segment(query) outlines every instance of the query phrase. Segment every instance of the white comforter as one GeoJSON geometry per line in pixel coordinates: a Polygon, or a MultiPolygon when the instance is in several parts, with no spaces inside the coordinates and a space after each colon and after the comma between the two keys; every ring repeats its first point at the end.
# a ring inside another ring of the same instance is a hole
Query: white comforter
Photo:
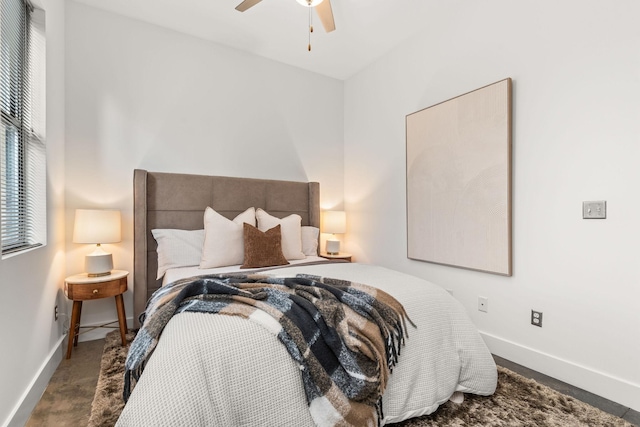
{"type": "MultiPolygon", "coordinates": [[[[117,426],[312,426],[299,369],[275,335],[258,324],[241,318],[203,313],[182,313],[175,316],[167,325],[158,344],[119,419],[117,426]]],[[[344,263],[293,267],[270,271],[269,274],[284,276],[306,273],[349,280],[377,287],[395,296],[404,306],[417,328],[408,327],[409,336],[383,397],[384,425],[433,412],[456,391],[487,395],[495,391],[497,376],[496,366],[487,348],[461,305],[440,287],[419,278],[376,266],[344,263]]]]}

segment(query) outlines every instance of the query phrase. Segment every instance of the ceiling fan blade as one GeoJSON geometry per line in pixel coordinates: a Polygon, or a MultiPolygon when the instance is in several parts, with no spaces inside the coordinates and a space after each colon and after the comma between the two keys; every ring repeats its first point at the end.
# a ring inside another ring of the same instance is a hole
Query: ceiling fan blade
{"type": "Polygon", "coordinates": [[[262,0],[245,0],[237,6],[236,5],[235,9],[241,12],[243,12],[259,3],[262,0]]]}
{"type": "Polygon", "coordinates": [[[318,4],[315,8],[326,32],[331,32],[335,30],[335,24],[332,10],[330,0],[325,0],[318,4]]]}

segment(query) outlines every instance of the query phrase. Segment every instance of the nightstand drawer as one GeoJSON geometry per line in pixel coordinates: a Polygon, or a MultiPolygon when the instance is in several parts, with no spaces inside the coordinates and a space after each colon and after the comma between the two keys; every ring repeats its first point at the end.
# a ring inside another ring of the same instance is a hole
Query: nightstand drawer
{"type": "Polygon", "coordinates": [[[98,283],[83,283],[81,284],[65,283],[65,293],[69,299],[76,300],[88,300],[97,299],[119,295],[123,293],[127,290],[127,277],[98,283]]]}

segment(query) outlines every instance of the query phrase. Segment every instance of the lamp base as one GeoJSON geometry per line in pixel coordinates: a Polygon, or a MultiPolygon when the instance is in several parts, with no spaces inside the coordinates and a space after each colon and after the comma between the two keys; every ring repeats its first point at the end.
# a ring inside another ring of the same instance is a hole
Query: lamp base
{"type": "Polygon", "coordinates": [[[326,253],[330,255],[338,255],[340,250],[340,241],[336,239],[328,239],[326,242],[326,253]]]}
{"type": "Polygon", "coordinates": [[[108,253],[98,254],[93,253],[85,256],[85,271],[89,277],[96,277],[105,276],[111,274],[111,270],[113,269],[113,265],[112,254],[108,253]]]}
{"type": "Polygon", "coordinates": [[[99,273],[87,273],[87,277],[98,277],[109,276],[111,273],[111,271],[107,271],[109,272],[99,273]]]}

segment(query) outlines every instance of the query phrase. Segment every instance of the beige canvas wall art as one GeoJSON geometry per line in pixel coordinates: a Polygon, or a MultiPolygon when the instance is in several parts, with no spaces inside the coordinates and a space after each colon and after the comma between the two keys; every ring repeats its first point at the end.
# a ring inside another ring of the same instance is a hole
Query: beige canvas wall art
{"type": "Polygon", "coordinates": [[[410,114],[406,116],[407,198],[407,228],[408,258],[504,275],[512,275],[511,226],[511,79],[508,78],[410,114]]]}

